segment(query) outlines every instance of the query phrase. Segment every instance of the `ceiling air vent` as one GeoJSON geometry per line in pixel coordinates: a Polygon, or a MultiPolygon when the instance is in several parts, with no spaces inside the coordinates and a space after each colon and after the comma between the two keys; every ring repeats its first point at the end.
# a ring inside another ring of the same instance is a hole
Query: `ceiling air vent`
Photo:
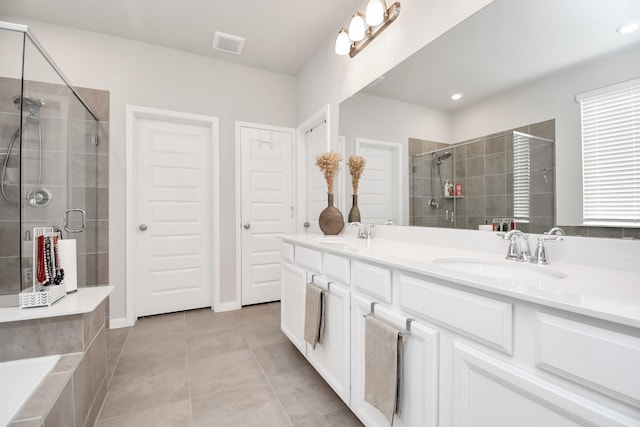
{"type": "Polygon", "coordinates": [[[241,54],[244,46],[245,40],[244,38],[216,31],[213,38],[213,49],[220,51],[237,55],[241,54]]]}

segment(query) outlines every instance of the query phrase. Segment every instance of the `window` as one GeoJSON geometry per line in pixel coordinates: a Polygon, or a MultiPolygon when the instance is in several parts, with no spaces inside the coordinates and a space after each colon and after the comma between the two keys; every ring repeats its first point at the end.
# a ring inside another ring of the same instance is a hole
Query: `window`
{"type": "Polygon", "coordinates": [[[576,99],[581,103],[582,127],[583,197],[583,220],[586,225],[640,226],[640,79],[626,82],[580,95],[576,99]]]}
{"type": "Polygon", "coordinates": [[[514,216],[517,223],[528,223],[530,216],[530,187],[531,165],[530,141],[528,136],[517,132],[513,132],[513,144],[514,168],[513,172],[514,212],[514,216]]]}

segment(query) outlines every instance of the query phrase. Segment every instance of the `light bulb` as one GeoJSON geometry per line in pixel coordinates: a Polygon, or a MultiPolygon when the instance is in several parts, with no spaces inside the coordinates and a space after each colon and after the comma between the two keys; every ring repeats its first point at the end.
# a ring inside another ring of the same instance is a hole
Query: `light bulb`
{"type": "Polygon", "coordinates": [[[356,12],[353,17],[350,23],[349,28],[349,38],[353,41],[362,41],[365,37],[366,25],[364,20],[362,14],[358,12],[356,12]]]}
{"type": "Polygon", "coordinates": [[[384,0],[369,0],[368,4],[366,8],[366,21],[367,25],[372,26],[376,26],[380,24],[384,21],[384,15],[386,11],[386,5],[384,0]]]}
{"type": "Polygon", "coordinates": [[[344,28],[340,30],[340,31],[336,39],[335,48],[335,53],[339,55],[343,56],[348,54],[350,50],[350,45],[351,43],[348,34],[344,28]]]}
{"type": "Polygon", "coordinates": [[[451,95],[451,99],[455,101],[456,101],[460,100],[463,96],[463,94],[461,93],[455,93],[451,95]]]}

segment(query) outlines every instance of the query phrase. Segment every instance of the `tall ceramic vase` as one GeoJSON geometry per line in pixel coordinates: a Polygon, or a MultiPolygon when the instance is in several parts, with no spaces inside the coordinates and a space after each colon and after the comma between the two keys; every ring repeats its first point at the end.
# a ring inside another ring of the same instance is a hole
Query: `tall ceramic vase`
{"type": "Polygon", "coordinates": [[[361,220],[360,212],[358,206],[358,198],[357,194],[353,194],[352,197],[352,207],[348,215],[348,222],[360,222],[361,220]]]}
{"type": "Polygon", "coordinates": [[[328,206],[320,213],[319,220],[319,226],[325,235],[336,235],[340,233],[344,226],[344,220],[342,214],[333,204],[333,194],[328,192],[328,206]]]}

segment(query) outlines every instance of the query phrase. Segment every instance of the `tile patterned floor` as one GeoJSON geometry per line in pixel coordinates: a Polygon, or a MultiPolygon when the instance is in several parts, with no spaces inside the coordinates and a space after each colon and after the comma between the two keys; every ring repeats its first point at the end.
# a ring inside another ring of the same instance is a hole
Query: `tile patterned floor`
{"type": "Polygon", "coordinates": [[[110,386],[95,427],[164,426],[285,427],[289,426],[312,427],[347,427],[363,426],[281,332],[279,302],[248,307],[234,312],[215,313],[208,309],[197,310],[139,319],[134,327],[107,331],[108,372],[110,376],[110,386]]]}

